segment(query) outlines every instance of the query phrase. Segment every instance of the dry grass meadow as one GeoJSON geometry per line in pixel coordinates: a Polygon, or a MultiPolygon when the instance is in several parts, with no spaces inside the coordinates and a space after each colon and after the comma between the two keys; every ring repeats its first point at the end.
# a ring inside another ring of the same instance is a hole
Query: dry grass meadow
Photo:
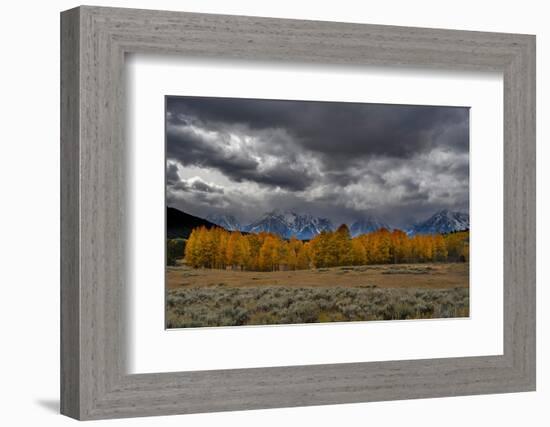
{"type": "Polygon", "coordinates": [[[183,265],[166,268],[167,296],[167,328],[175,328],[331,322],[350,321],[387,320],[469,317],[469,276],[468,263],[435,263],[431,264],[395,264],[321,268],[309,270],[261,272],[203,269],[193,269],[183,265]]]}

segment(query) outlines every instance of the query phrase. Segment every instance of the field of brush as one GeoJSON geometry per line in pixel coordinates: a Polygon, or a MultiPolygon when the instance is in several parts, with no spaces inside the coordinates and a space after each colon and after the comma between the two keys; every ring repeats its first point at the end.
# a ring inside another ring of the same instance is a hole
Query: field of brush
{"type": "Polygon", "coordinates": [[[183,266],[167,267],[166,323],[168,328],[310,323],[328,322],[469,317],[469,275],[467,263],[430,264],[373,265],[326,268],[296,271],[252,272],[228,270],[193,269],[183,266]]]}

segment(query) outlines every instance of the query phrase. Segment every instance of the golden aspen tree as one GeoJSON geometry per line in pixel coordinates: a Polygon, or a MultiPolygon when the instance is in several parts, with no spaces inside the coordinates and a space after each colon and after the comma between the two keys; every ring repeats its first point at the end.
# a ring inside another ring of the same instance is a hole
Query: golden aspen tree
{"type": "Polygon", "coordinates": [[[209,246],[207,242],[207,230],[203,227],[199,227],[201,228],[194,229],[190,236],[188,240],[188,244],[186,247],[186,262],[197,268],[201,267],[205,267],[208,261],[207,257],[207,253],[209,246]]]}
{"type": "Polygon", "coordinates": [[[378,264],[383,262],[384,256],[382,252],[381,235],[378,231],[370,233],[364,236],[365,247],[370,264],[378,264]]]}
{"type": "Polygon", "coordinates": [[[239,243],[240,237],[240,232],[231,232],[227,245],[226,254],[227,264],[233,268],[237,267],[241,260],[241,256],[240,252],[241,248],[239,243]]]}
{"type": "Polygon", "coordinates": [[[444,238],[439,234],[433,236],[433,260],[441,262],[447,261],[447,256],[448,254],[444,238]]]}
{"type": "Polygon", "coordinates": [[[391,240],[390,233],[386,228],[381,228],[376,232],[379,236],[378,245],[379,263],[389,263],[391,260],[391,240]]]}
{"type": "Polygon", "coordinates": [[[396,229],[392,231],[390,236],[391,240],[391,262],[396,263],[400,263],[404,262],[410,255],[410,248],[408,236],[402,230],[396,229]]]}
{"type": "Polygon", "coordinates": [[[426,253],[425,247],[424,240],[423,236],[419,235],[417,235],[413,238],[415,250],[415,258],[416,262],[423,262],[425,261],[426,253]]]}
{"type": "Polygon", "coordinates": [[[215,251],[215,260],[216,268],[225,269],[227,261],[226,260],[226,255],[228,242],[230,233],[225,230],[220,230],[219,238],[217,244],[215,251]]]}
{"type": "Polygon", "coordinates": [[[196,239],[196,243],[195,260],[197,267],[204,268],[205,261],[206,231],[205,227],[199,227],[197,231],[196,239]]]}
{"type": "Polygon", "coordinates": [[[202,267],[208,268],[212,268],[214,263],[215,253],[215,246],[212,231],[205,227],[201,227],[199,234],[199,243],[201,248],[200,253],[200,262],[202,267]]]}
{"type": "Polygon", "coordinates": [[[346,224],[341,224],[338,228],[331,238],[333,238],[336,252],[335,254],[336,260],[336,264],[341,266],[346,265],[350,265],[352,261],[352,246],[350,233],[348,228],[346,224]]]}
{"type": "Polygon", "coordinates": [[[211,247],[211,264],[208,268],[218,268],[217,263],[217,253],[222,229],[218,227],[214,227],[208,230],[209,239],[211,247]]]}
{"type": "Polygon", "coordinates": [[[289,270],[296,270],[298,262],[298,255],[300,250],[303,245],[301,241],[294,236],[292,236],[290,240],[286,246],[285,262],[289,270]]]}
{"type": "Polygon", "coordinates": [[[365,250],[365,259],[364,264],[369,264],[373,263],[373,245],[371,241],[372,239],[371,233],[367,233],[369,234],[364,234],[356,237],[354,240],[357,239],[361,244],[365,250]]]}
{"type": "Polygon", "coordinates": [[[457,262],[461,261],[463,262],[469,260],[469,234],[468,230],[463,232],[459,232],[451,233],[445,236],[445,240],[448,252],[448,259],[457,262]]]}
{"type": "Polygon", "coordinates": [[[303,270],[304,269],[309,269],[310,267],[311,262],[310,249],[310,242],[304,244],[302,244],[298,252],[297,257],[297,269],[303,270]]]}
{"type": "Polygon", "coordinates": [[[411,251],[410,262],[418,262],[419,254],[418,241],[417,236],[413,236],[410,240],[410,245],[411,251]]]}
{"type": "Polygon", "coordinates": [[[238,236],[237,241],[238,249],[238,257],[236,260],[237,264],[241,270],[245,269],[249,261],[250,253],[250,246],[247,238],[240,233],[236,232],[237,236],[238,236]]]}
{"type": "Polygon", "coordinates": [[[333,238],[333,233],[328,231],[323,231],[311,240],[312,247],[312,259],[313,263],[316,268],[325,267],[330,267],[336,265],[338,250],[335,240],[333,238]]]}
{"type": "Polygon", "coordinates": [[[310,258],[312,265],[316,268],[320,267],[322,256],[321,258],[320,249],[320,235],[316,235],[313,239],[308,242],[310,251],[310,258]]]}
{"type": "Polygon", "coordinates": [[[259,270],[259,255],[260,249],[262,244],[258,235],[254,234],[250,234],[246,236],[248,241],[249,251],[249,256],[247,268],[250,270],[259,270]]]}
{"type": "Polygon", "coordinates": [[[281,270],[288,270],[286,260],[288,252],[288,246],[286,240],[280,239],[277,235],[276,243],[277,241],[276,260],[276,264],[275,269],[276,271],[281,270]]]}
{"type": "Polygon", "coordinates": [[[427,235],[414,236],[418,238],[418,256],[420,262],[427,262],[432,260],[433,254],[432,240],[431,236],[427,235]]]}
{"type": "Polygon", "coordinates": [[[194,268],[198,268],[198,236],[199,232],[197,228],[192,230],[192,231],[186,243],[185,250],[185,260],[186,264],[194,268]]]}
{"type": "Polygon", "coordinates": [[[336,232],[328,232],[325,237],[324,246],[324,250],[325,266],[330,267],[337,266],[339,261],[339,240],[336,232]]]}
{"type": "Polygon", "coordinates": [[[266,237],[260,250],[259,263],[262,270],[270,271],[274,271],[278,269],[279,257],[279,251],[280,245],[276,238],[270,235],[266,237]]]}
{"type": "Polygon", "coordinates": [[[363,265],[367,263],[367,259],[365,247],[359,238],[356,238],[351,240],[351,263],[354,265],[363,265]]]}
{"type": "Polygon", "coordinates": [[[379,238],[377,232],[367,234],[364,238],[364,242],[365,248],[367,252],[367,256],[370,264],[374,264],[379,262],[378,245],[378,240],[379,238]]]}

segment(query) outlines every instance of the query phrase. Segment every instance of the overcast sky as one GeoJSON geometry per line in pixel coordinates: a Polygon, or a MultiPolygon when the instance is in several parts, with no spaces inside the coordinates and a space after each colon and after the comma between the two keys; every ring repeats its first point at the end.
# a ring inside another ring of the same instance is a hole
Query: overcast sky
{"type": "Polygon", "coordinates": [[[469,202],[469,109],[464,107],[419,106],[402,105],[192,97],[166,97],[167,204],[194,215],[204,217],[212,213],[232,214],[244,223],[254,220],[264,213],[275,209],[290,210],[329,218],[335,224],[352,221],[367,215],[376,215],[392,225],[404,226],[422,219],[443,208],[468,212],[469,202]]]}

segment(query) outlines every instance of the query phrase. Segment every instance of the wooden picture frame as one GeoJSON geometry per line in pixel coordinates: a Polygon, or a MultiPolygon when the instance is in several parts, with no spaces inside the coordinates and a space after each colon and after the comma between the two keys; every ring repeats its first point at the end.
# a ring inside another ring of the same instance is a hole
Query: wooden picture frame
{"type": "Polygon", "coordinates": [[[82,6],[61,13],[61,413],[80,420],[206,412],[525,391],[535,390],[535,36],[508,34],[217,15],[82,6]],[[211,57],[292,61],[304,63],[430,67],[454,70],[486,70],[502,72],[504,81],[504,355],[433,359],[128,375],[126,371],[125,279],[126,275],[125,199],[124,60],[126,53],[155,53],[211,57]]]}

